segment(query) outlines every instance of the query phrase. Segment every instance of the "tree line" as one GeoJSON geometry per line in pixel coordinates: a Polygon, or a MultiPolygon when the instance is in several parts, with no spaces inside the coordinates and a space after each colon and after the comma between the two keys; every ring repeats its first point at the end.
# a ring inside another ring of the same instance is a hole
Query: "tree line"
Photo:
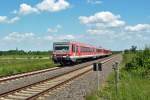
{"type": "Polygon", "coordinates": [[[52,51],[31,51],[17,50],[18,49],[14,50],[2,51],[0,51],[0,56],[7,55],[48,55],[52,54],[52,51]]]}

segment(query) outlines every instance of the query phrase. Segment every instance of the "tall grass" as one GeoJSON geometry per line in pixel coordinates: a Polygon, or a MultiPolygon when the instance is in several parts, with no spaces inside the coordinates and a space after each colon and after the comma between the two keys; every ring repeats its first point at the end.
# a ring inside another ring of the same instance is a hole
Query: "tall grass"
{"type": "MultiPolygon", "coordinates": [[[[150,95],[149,97],[150,89],[150,80],[148,80],[145,78],[141,77],[141,75],[136,73],[130,73],[124,70],[122,70],[121,74],[121,78],[119,84],[118,94],[116,94],[114,82],[114,77],[110,77],[107,85],[100,91],[99,91],[97,95],[100,100],[150,100],[150,95]]],[[[91,100],[99,100],[97,99],[88,99],[91,100]]]]}
{"type": "Polygon", "coordinates": [[[114,80],[114,73],[111,74],[108,79],[107,84],[99,91],[98,91],[95,93],[87,96],[87,100],[150,100],[150,49],[146,48],[144,51],[132,52],[126,53],[128,54],[123,54],[123,60],[121,64],[120,77],[119,83],[119,87],[118,90],[119,90],[118,94],[116,94],[114,80]]]}
{"type": "Polygon", "coordinates": [[[1,58],[0,63],[0,76],[4,76],[16,74],[26,72],[38,70],[47,68],[54,67],[56,66],[51,59],[7,59],[3,60],[5,59],[2,60],[1,58]]]}
{"type": "Polygon", "coordinates": [[[29,58],[33,58],[46,57],[50,57],[52,55],[19,55],[15,54],[17,55],[13,54],[15,55],[1,55],[0,58],[1,59],[7,58],[5,59],[9,58],[8,59],[21,58],[25,58],[25,59],[29,58]]]}

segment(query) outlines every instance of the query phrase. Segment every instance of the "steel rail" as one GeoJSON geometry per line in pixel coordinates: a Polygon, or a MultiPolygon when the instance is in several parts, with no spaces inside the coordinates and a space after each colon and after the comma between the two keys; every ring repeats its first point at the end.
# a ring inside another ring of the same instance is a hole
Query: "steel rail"
{"type": "MultiPolygon", "coordinates": [[[[66,80],[61,83],[57,84],[54,86],[44,90],[45,91],[42,91],[34,95],[32,95],[32,96],[27,98],[26,100],[34,100],[38,98],[39,96],[43,95],[51,90],[57,89],[59,87],[77,78],[93,70],[92,69],[91,67],[90,69],[83,72],[77,75],[66,80]]],[[[105,60],[101,62],[103,64],[108,62],[114,58],[110,58],[110,59],[105,60]]]]}
{"type": "Polygon", "coordinates": [[[40,84],[45,82],[51,80],[55,79],[64,75],[66,75],[76,71],[84,68],[85,67],[81,67],[81,68],[70,71],[59,75],[45,80],[32,84],[28,85],[27,86],[16,89],[2,94],[0,94],[0,97],[6,97],[6,96],[17,92],[25,89],[26,88],[27,88],[40,84]]]}
{"type": "Polygon", "coordinates": [[[55,68],[51,68],[37,71],[29,72],[21,74],[14,75],[12,76],[8,76],[0,78],[0,83],[7,81],[18,79],[20,78],[29,76],[38,74],[47,72],[56,70],[61,68],[63,67],[53,67],[55,68]]]}
{"type": "Polygon", "coordinates": [[[40,96],[43,95],[51,90],[53,90],[71,81],[89,72],[92,71],[92,68],[90,69],[75,76],[67,80],[66,80],[63,82],[59,84],[57,84],[54,86],[49,88],[34,95],[26,99],[27,100],[34,100],[40,96]]]}
{"type": "MultiPolygon", "coordinates": [[[[63,68],[64,67],[53,67],[55,68],[51,68],[42,70],[29,72],[15,75],[3,77],[0,77],[0,83],[7,81],[18,79],[20,78],[29,76],[38,74],[43,73],[50,71],[51,71],[63,68]]],[[[102,59],[106,59],[108,58],[104,58],[102,59]]],[[[79,63],[79,65],[80,65],[80,64],[79,63]]]]}
{"type": "MultiPolygon", "coordinates": [[[[43,80],[39,82],[35,83],[22,87],[21,87],[17,89],[12,90],[8,92],[1,94],[0,93],[0,97],[4,97],[10,94],[14,94],[13,93],[21,90],[35,85],[39,84],[48,80],[50,80],[54,79],[58,77],[61,77],[62,75],[71,73],[77,70],[79,70],[85,67],[81,67],[81,68],[76,69],[69,72],[64,73],[57,76],[55,76],[51,78],[44,80],[43,80]]],[[[113,59],[115,57],[106,57],[108,58],[99,59],[97,62],[102,61],[100,62],[105,63],[113,59]]],[[[88,65],[84,65],[84,66],[88,66],[92,64],[86,64],[88,65]]],[[[95,62],[97,61],[93,61],[95,62]]],[[[40,92],[40,94],[41,94],[41,93],[40,92]]]]}

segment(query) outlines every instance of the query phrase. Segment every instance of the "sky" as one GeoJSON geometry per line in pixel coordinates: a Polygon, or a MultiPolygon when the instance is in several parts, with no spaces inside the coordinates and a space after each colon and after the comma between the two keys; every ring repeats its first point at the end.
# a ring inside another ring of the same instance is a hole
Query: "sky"
{"type": "Polygon", "coordinates": [[[8,50],[17,48],[21,50],[52,50],[52,43],[58,41],[63,41],[68,40],[81,42],[99,47],[105,48],[113,50],[123,50],[131,47],[131,45],[136,45],[139,49],[144,48],[145,45],[149,45],[150,43],[150,5],[149,7],[150,1],[148,0],[12,0],[14,1],[6,0],[1,0],[0,7],[0,50],[8,50]]]}

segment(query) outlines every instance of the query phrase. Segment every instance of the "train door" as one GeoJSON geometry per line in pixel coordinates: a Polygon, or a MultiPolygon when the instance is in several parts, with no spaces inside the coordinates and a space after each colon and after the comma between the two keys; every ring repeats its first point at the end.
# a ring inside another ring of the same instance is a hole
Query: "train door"
{"type": "Polygon", "coordinates": [[[75,49],[75,53],[77,57],[78,55],[78,46],[76,44],[75,49]]]}
{"type": "Polygon", "coordinates": [[[78,56],[78,46],[74,44],[72,46],[72,50],[73,56],[78,56]]]}
{"type": "Polygon", "coordinates": [[[72,44],[72,55],[75,56],[75,46],[76,45],[72,44]]]}

